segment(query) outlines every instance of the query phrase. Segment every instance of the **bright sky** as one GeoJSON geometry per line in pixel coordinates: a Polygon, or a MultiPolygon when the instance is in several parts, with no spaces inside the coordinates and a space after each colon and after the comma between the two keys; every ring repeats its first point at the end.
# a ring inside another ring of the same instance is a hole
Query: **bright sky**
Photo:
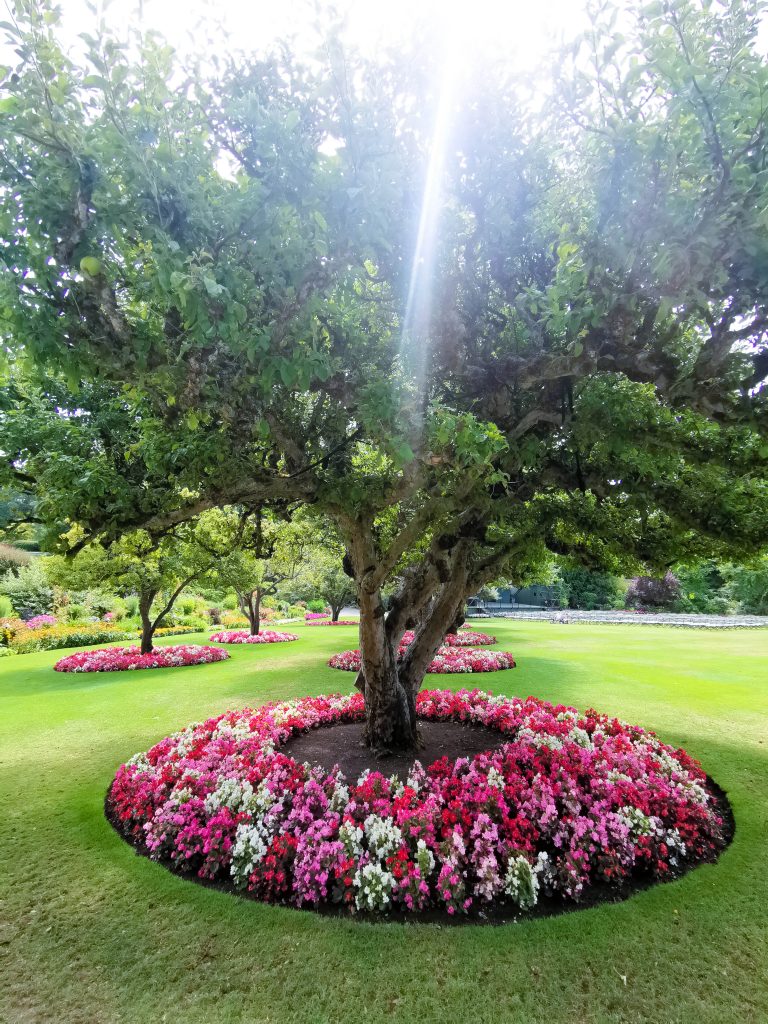
{"type": "MultiPolygon", "coordinates": [[[[457,0],[339,0],[334,6],[348,15],[349,38],[369,54],[381,46],[396,45],[398,41],[415,33],[440,35],[446,27],[466,40],[468,48],[480,45],[517,59],[522,66],[533,68],[558,40],[574,36],[583,24],[584,0],[457,0]]],[[[332,6],[318,0],[223,0],[106,0],[94,0],[98,10],[103,10],[106,22],[120,33],[140,26],[157,30],[182,53],[219,49],[258,50],[275,38],[296,34],[301,43],[311,44],[315,8],[332,6]]],[[[85,0],[60,0],[66,38],[75,48],[78,33],[91,30],[95,20],[85,0]]]]}

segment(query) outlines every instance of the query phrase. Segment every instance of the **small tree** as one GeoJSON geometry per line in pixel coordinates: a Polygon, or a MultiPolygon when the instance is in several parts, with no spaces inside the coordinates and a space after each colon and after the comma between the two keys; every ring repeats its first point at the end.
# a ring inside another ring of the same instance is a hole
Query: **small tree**
{"type": "Polygon", "coordinates": [[[49,560],[49,578],[66,589],[82,590],[107,586],[123,597],[134,595],[138,598],[138,612],[141,622],[141,654],[152,653],[154,635],[172,610],[176,601],[185,588],[209,572],[213,563],[208,553],[196,542],[194,524],[189,525],[177,535],[152,536],[144,531],[135,531],[105,548],[98,544],[87,545],[73,560],[57,556],[49,560]]]}
{"type": "Polygon", "coordinates": [[[304,557],[306,531],[270,512],[263,512],[261,508],[250,509],[241,505],[207,511],[201,518],[194,540],[206,553],[211,562],[217,586],[234,591],[239,608],[248,621],[251,635],[259,634],[262,603],[265,598],[277,594],[282,584],[296,577],[304,557]]]}

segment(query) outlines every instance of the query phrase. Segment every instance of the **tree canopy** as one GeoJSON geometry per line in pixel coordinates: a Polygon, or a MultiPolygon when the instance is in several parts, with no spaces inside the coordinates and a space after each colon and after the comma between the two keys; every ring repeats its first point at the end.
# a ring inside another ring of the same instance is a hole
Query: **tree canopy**
{"type": "Polygon", "coordinates": [[[6,482],[38,492],[37,515],[52,526],[48,542],[118,537],[129,528],[163,531],[210,508],[314,505],[335,519],[346,550],[345,567],[358,591],[369,742],[381,748],[413,741],[415,695],[425,670],[465,597],[487,582],[556,551],[596,568],[659,571],[684,558],[752,554],[768,541],[766,406],[768,291],[766,67],[754,47],[760,4],[736,0],[717,6],[692,0],[638,4],[615,29],[617,7],[602,5],[591,31],[561,56],[534,94],[503,64],[448,87],[425,52],[361,60],[332,33],[320,56],[306,61],[289,50],[182,70],[161,40],[143,40],[136,58],[101,28],[89,37],[87,66],[75,66],[57,41],[57,12],[45,1],[19,3],[10,33],[19,61],[3,78],[0,305],[9,376],[1,404],[6,482]],[[418,622],[416,638],[399,667],[395,655],[404,628],[418,622]],[[398,583],[385,616],[382,587],[398,583]]]}

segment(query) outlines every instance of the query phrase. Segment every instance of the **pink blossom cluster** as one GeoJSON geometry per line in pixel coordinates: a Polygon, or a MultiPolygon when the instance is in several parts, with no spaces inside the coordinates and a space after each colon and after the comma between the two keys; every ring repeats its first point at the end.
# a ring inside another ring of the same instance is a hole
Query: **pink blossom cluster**
{"type": "Polygon", "coordinates": [[[177,667],[224,661],[231,656],[219,648],[197,645],[173,645],[160,647],[147,654],[141,654],[140,646],[105,648],[75,653],[58,660],[54,667],[57,672],[98,672],[177,667]]]}
{"type": "Polygon", "coordinates": [[[328,612],[319,613],[313,612],[305,612],[305,620],[309,621],[321,619],[328,619],[330,616],[328,612]]]}
{"type": "Polygon", "coordinates": [[[692,863],[713,859],[724,844],[722,824],[700,766],[686,753],[663,744],[652,733],[590,710],[583,713],[536,699],[497,696],[475,689],[421,691],[416,712],[422,720],[476,723],[502,733],[505,743],[494,751],[451,761],[444,757],[425,768],[416,760],[405,782],[373,770],[349,781],[340,772],[298,763],[280,749],[291,736],[312,728],[365,719],[361,694],[307,697],[229,712],[186,727],[120,767],[108,795],[109,814],[128,839],[147,848],[152,856],[204,878],[232,882],[264,901],[306,906],[335,902],[362,911],[441,909],[452,915],[481,909],[498,900],[521,912],[534,906],[542,893],[576,901],[595,883],[622,889],[630,880],[671,878],[692,863]]]}
{"type": "MultiPolygon", "coordinates": [[[[489,672],[515,668],[515,662],[511,652],[490,651],[445,647],[439,648],[426,672],[436,674],[467,673],[489,672]]],[[[360,650],[350,650],[333,655],[327,664],[333,668],[348,671],[359,671],[361,667],[360,650]]],[[[407,647],[400,646],[398,660],[404,657],[407,647]]]]}
{"type": "Polygon", "coordinates": [[[252,635],[246,630],[224,630],[212,634],[210,638],[212,642],[228,644],[261,644],[294,641],[300,638],[296,634],[271,630],[261,630],[258,634],[252,635]]]}
{"type": "Polygon", "coordinates": [[[446,635],[444,642],[447,646],[468,647],[482,646],[495,644],[497,640],[496,636],[474,631],[462,630],[454,634],[450,634],[446,635]]]}
{"type": "Polygon", "coordinates": [[[28,619],[24,624],[28,629],[35,630],[58,624],[55,615],[45,614],[40,614],[28,619]]]}
{"type": "Polygon", "coordinates": [[[309,622],[306,624],[313,626],[348,626],[352,625],[357,626],[359,625],[359,620],[339,620],[335,621],[319,621],[309,622]]]}

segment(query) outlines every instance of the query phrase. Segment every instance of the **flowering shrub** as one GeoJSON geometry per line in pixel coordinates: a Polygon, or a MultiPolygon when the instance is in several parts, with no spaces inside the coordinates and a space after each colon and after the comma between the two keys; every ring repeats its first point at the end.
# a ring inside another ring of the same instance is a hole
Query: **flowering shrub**
{"type": "Polygon", "coordinates": [[[215,662],[225,660],[231,656],[225,651],[209,646],[187,645],[175,645],[158,648],[148,654],[141,654],[139,646],[110,648],[75,653],[59,660],[54,667],[57,672],[96,672],[177,667],[215,662]]]}
{"type": "Polygon", "coordinates": [[[58,624],[55,615],[45,614],[41,614],[32,617],[25,622],[26,629],[34,630],[58,624]]]}
{"type": "Polygon", "coordinates": [[[700,861],[713,859],[724,844],[723,827],[700,767],[688,754],[661,743],[654,734],[590,710],[585,713],[532,698],[509,698],[475,690],[419,692],[416,712],[422,720],[469,722],[499,731],[506,739],[500,749],[451,762],[444,757],[426,768],[415,762],[405,783],[368,770],[354,782],[338,772],[298,763],[279,748],[294,734],[323,725],[364,720],[362,695],[310,697],[229,712],[183,729],[119,767],[108,797],[109,814],[128,839],[147,847],[151,855],[209,879],[229,880],[263,900],[303,906],[334,902],[362,910],[439,908],[458,915],[500,900],[521,911],[533,908],[542,893],[576,901],[596,882],[618,888],[639,877],[663,880],[700,861]]]}
{"type": "MultiPolygon", "coordinates": [[[[515,662],[510,652],[488,651],[460,648],[440,647],[426,672],[438,674],[487,672],[515,668],[515,662]]],[[[331,657],[328,663],[330,667],[347,671],[359,671],[361,667],[360,650],[353,650],[339,653],[331,657]]],[[[398,660],[403,658],[407,648],[400,646],[398,660]]]]}
{"type": "Polygon", "coordinates": [[[122,628],[118,625],[99,622],[91,624],[47,626],[31,630],[25,624],[14,630],[13,636],[9,638],[8,645],[17,653],[28,653],[123,640],[133,639],[136,635],[135,631],[122,628]]]}
{"type": "Polygon", "coordinates": [[[307,622],[307,625],[316,626],[347,626],[352,625],[356,626],[359,625],[359,620],[339,620],[335,621],[315,621],[307,622]]]}
{"type": "Polygon", "coordinates": [[[262,630],[259,634],[251,635],[246,629],[237,631],[222,631],[212,634],[210,638],[212,642],[231,644],[251,644],[272,643],[293,641],[298,639],[298,635],[290,633],[271,630],[262,630]]]}

